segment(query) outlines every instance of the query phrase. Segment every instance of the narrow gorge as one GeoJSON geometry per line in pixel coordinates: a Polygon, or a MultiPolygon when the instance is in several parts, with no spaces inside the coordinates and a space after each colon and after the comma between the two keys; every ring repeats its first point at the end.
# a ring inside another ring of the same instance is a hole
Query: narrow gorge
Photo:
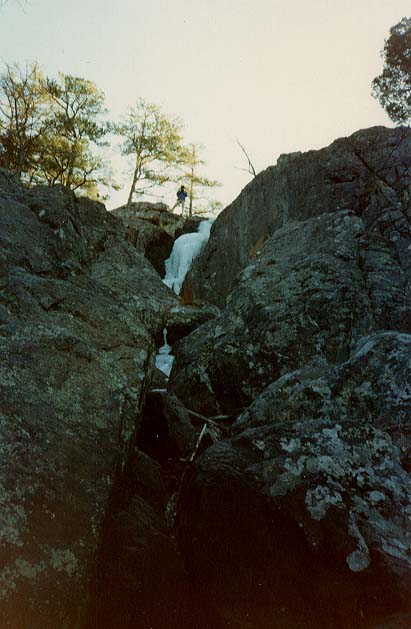
{"type": "Polygon", "coordinates": [[[215,221],[173,215],[163,204],[138,204],[108,212],[101,203],[78,197],[61,187],[24,189],[9,173],[0,169],[0,404],[0,628],[13,629],[410,629],[411,621],[411,130],[373,127],[339,139],[324,149],[281,156],[276,164],[257,175],[215,221]]]}

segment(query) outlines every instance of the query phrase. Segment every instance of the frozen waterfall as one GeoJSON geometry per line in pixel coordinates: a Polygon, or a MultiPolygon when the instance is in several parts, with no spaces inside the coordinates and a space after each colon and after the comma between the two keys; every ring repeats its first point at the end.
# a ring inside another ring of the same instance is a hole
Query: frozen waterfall
{"type": "Polygon", "coordinates": [[[165,262],[165,267],[166,273],[163,281],[168,286],[173,289],[176,294],[180,294],[181,288],[186,275],[193,261],[199,254],[209,238],[211,226],[213,222],[213,218],[201,222],[197,232],[184,234],[176,239],[170,256],[165,262]]]}
{"type": "MultiPolygon", "coordinates": [[[[213,218],[201,222],[196,232],[184,234],[175,240],[170,257],[165,262],[165,277],[162,281],[178,295],[179,295],[186,275],[193,261],[200,253],[209,238],[213,218]]],[[[163,333],[164,344],[159,350],[156,357],[156,367],[165,374],[168,378],[170,374],[174,358],[171,353],[171,348],[167,341],[167,330],[164,328],[163,333]]]]}

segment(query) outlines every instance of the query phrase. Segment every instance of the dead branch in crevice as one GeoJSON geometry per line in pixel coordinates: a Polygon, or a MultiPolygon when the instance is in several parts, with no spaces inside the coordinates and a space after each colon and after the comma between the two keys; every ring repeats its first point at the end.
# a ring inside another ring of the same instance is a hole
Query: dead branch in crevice
{"type": "Polygon", "coordinates": [[[174,528],[176,523],[183,485],[186,477],[194,461],[203,439],[207,433],[208,427],[205,421],[201,430],[191,454],[189,458],[187,459],[174,493],[171,496],[166,506],[165,512],[167,524],[170,528],[174,528]]]}
{"type": "Polygon", "coordinates": [[[197,452],[200,446],[201,442],[207,431],[207,423],[204,423],[204,424],[197,440],[195,446],[189,459],[189,463],[192,463],[194,460],[197,452]]]}
{"type": "Polygon", "coordinates": [[[220,415],[209,418],[187,408],[188,414],[203,421],[202,427],[193,449],[189,458],[185,459],[185,464],[175,490],[170,499],[166,507],[166,518],[169,527],[174,529],[178,513],[182,489],[187,475],[191,469],[202,444],[204,438],[208,436],[213,444],[224,438],[224,432],[229,429],[220,425],[216,420],[229,419],[231,416],[224,415],[220,415]]]}
{"type": "Polygon", "coordinates": [[[186,411],[187,409],[188,414],[209,424],[214,425],[220,429],[224,430],[225,429],[226,430],[227,428],[222,426],[218,424],[218,420],[226,420],[230,419],[231,415],[218,415],[211,417],[207,417],[199,413],[187,408],[186,411]]]}

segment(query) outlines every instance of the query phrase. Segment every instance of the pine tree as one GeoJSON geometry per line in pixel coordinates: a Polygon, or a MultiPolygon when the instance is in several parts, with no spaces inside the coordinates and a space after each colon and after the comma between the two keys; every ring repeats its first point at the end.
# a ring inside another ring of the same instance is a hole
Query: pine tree
{"type": "Polygon", "coordinates": [[[409,125],[411,121],[411,18],[404,17],[401,21],[390,29],[390,37],[386,40],[382,53],[384,60],[383,73],[374,79],[372,85],[373,96],[377,98],[393,122],[398,124],[409,125]]]}
{"type": "Polygon", "coordinates": [[[131,205],[134,195],[140,193],[148,187],[164,184],[174,179],[173,169],[181,158],[182,142],[181,134],[182,124],[178,119],[167,117],[158,106],[140,98],[122,122],[113,126],[114,133],[124,138],[121,150],[123,155],[131,156],[133,160],[132,175],[132,180],[127,202],[127,208],[131,205]]]}
{"type": "Polygon", "coordinates": [[[221,185],[217,180],[210,179],[200,174],[199,169],[205,165],[205,161],[200,157],[200,153],[204,150],[204,146],[200,144],[190,143],[183,151],[180,157],[180,165],[183,171],[178,178],[188,189],[189,207],[189,216],[193,215],[193,205],[195,200],[203,196],[205,188],[214,188],[221,185]]]}

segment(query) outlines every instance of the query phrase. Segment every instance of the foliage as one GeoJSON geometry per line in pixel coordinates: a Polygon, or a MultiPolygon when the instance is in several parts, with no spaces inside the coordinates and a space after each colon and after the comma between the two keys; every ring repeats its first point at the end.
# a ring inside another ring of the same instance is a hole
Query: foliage
{"type": "Polygon", "coordinates": [[[134,107],[130,109],[126,118],[120,123],[113,125],[113,131],[124,139],[121,149],[123,155],[131,156],[133,158],[132,181],[128,197],[127,206],[131,204],[134,194],[141,193],[144,189],[173,180],[173,167],[181,161],[182,149],[181,138],[182,123],[176,118],[168,118],[157,105],[148,102],[144,99],[140,98],[134,107]]]}
{"type": "Polygon", "coordinates": [[[199,171],[204,162],[200,156],[203,146],[196,144],[182,145],[182,123],[178,118],[166,116],[158,106],[140,98],[122,121],[116,124],[105,122],[107,113],[104,104],[104,94],[91,80],[60,73],[57,79],[44,76],[36,63],[24,67],[7,65],[0,75],[0,164],[18,176],[25,185],[41,184],[52,185],[57,183],[96,198],[102,185],[116,187],[112,182],[111,175],[104,158],[105,138],[110,131],[122,138],[121,153],[132,159],[132,178],[127,203],[129,207],[135,194],[141,194],[149,188],[172,182],[185,182],[189,192],[189,213],[192,214],[194,200],[202,198],[203,189],[217,187],[218,182],[202,175],[199,171]]]}
{"type": "Polygon", "coordinates": [[[43,85],[43,77],[36,63],[23,69],[16,65],[6,65],[4,71],[0,76],[0,163],[19,177],[32,171],[33,165],[33,158],[39,149],[39,141],[47,126],[47,108],[43,85]]]}
{"type": "Polygon", "coordinates": [[[29,185],[33,183],[62,184],[74,190],[81,188],[90,194],[97,196],[97,184],[102,183],[108,185],[108,174],[98,149],[103,143],[103,138],[107,131],[107,125],[102,122],[104,114],[104,95],[91,80],[60,74],[58,80],[44,77],[35,63],[23,70],[18,66],[7,66],[0,79],[0,162],[29,185]]]}
{"type": "Polygon", "coordinates": [[[390,37],[386,40],[382,53],[384,60],[383,73],[374,79],[372,85],[373,96],[378,99],[380,103],[394,123],[408,125],[411,121],[411,18],[404,17],[401,21],[390,29],[390,37]]]}
{"type": "Polygon", "coordinates": [[[204,149],[203,145],[191,143],[183,149],[180,158],[180,165],[183,171],[178,180],[185,184],[188,189],[189,205],[189,216],[192,216],[194,199],[201,199],[205,188],[213,188],[221,185],[218,181],[207,178],[199,173],[199,168],[205,164],[205,160],[201,159],[200,154],[204,149]]]}
{"type": "Polygon", "coordinates": [[[97,148],[103,144],[102,140],[107,131],[107,125],[101,121],[105,113],[104,104],[104,95],[91,80],[60,74],[58,80],[47,78],[44,84],[44,89],[50,104],[49,123],[49,133],[42,135],[41,150],[38,160],[37,179],[46,181],[50,185],[57,183],[67,186],[74,190],[81,188],[86,189],[89,193],[93,191],[98,183],[108,184],[103,158],[97,153],[97,148]]]}

